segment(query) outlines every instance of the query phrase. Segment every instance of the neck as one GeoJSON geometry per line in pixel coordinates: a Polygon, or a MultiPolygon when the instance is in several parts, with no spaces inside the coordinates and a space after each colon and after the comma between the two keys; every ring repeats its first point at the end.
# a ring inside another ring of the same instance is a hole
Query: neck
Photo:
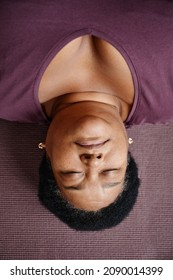
{"type": "Polygon", "coordinates": [[[88,101],[95,102],[103,103],[111,106],[115,108],[118,112],[123,122],[127,119],[129,113],[131,108],[130,104],[129,104],[112,94],[103,92],[91,92],[86,91],[88,92],[80,92],[64,94],[65,95],[60,96],[49,101],[45,104],[44,109],[48,117],[52,120],[57,113],[64,108],[65,108],[75,103],[84,102],[88,101]]]}

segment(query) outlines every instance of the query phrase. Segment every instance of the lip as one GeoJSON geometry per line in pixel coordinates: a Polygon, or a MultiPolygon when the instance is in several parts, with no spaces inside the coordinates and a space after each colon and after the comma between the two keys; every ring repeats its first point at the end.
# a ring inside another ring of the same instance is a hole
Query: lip
{"type": "Polygon", "coordinates": [[[97,149],[102,147],[110,140],[102,141],[104,142],[100,141],[87,140],[85,141],[79,141],[74,143],[83,148],[90,149],[97,148],[97,149]]]}

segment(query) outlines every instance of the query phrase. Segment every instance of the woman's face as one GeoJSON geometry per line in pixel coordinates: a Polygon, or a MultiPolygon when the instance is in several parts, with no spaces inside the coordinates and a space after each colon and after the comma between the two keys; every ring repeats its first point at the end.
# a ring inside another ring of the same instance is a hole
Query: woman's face
{"type": "Polygon", "coordinates": [[[68,105],[64,108],[58,111],[52,121],[48,130],[46,141],[46,151],[51,163],[53,172],[58,185],[64,197],[76,207],[84,210],[95,211],[112,203],[122,191],[127,164],[128,145],[127,134],[120,116],[118,110],[110,105],[98,102],[87,101],[85,102],[79,102],[68,105]]]}

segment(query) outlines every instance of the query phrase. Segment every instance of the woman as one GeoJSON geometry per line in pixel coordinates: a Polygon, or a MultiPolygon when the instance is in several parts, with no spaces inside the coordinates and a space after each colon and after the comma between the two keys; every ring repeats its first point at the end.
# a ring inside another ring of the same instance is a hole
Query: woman
{"type": "Polygon", "coordinates": [[[84,1],[43,1],[33,1],[18,3],[1,3],[1,30],[2,75],[0,117],[9,120],[14,121],[48,123],[49,127],[45,141],[39,144],[40,148],[45,149],[46,153],[40,167],[40,180],[39,197],[43,204],[51,211],[70,226],[78,230],[98,230],[114,226],[123,220],[132,208],[136,200],[139,183],[136,165],[128,150],[129,141],[126,128],[133,125],[148,123],[166,123],[173,118],[172,105],[173,101],[172,88],[172,34],[173,28],[172,19],[173,5],[168,1],[149,1],[144,3],[138,0],[128,1],[84,1]]]}
{"type": "Polygon", "coordinates": [[[54,189],[50,194],[51,185],[48,178],[47,167],[42,167],[40,174],[40,199],[51,211],[75,229],[96,230],[115,225],[130,211],[136,199],[138,186],[137,169],[129,154],[129,168],[134,172],[127,181],[130,171],[126,174],[128,155],[128,137],[123,123],[129,115],[134,97],[134,89],[130,72],[122,56],[110,44],[92,35],[87,35],[79,37],[68,44],[56,55],[46,69],[42,77],[39,88],[39,98],[44,110],[51,121],[45,143],[40,143],[40,148],[45,148],[48,161],[50,161],[56,184],[53,179],[54,189]],[[119,73],[116,78],[110,77],[115,71],[119,73]],[[59,195],[55,195],[57,188],[56,183],[59,187],[59,195]],[[116,58],[116,63],[111,62],[116,58]]]}

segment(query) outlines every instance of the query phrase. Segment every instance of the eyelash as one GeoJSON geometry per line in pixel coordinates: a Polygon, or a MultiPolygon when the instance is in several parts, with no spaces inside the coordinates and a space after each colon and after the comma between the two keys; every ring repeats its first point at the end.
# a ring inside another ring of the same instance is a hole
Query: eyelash
{"type": "Polygon", "coordinates": [[[64,172],[62,173],[66,175],[71,174],[81,174],[83,172],[72,172],[68,171],[70,172],[64,172]]]}
{"type": "Polygon", "coordinates": [[[67,189],[78,190],[78,187],[70,187],[67,189]]]}
{"type": "Polygon", "coordinates": [[[113,172],[118,170],[119,169],[114,169],[112,170],[105,170],[100,173],[102,173],[113,172]]]}

